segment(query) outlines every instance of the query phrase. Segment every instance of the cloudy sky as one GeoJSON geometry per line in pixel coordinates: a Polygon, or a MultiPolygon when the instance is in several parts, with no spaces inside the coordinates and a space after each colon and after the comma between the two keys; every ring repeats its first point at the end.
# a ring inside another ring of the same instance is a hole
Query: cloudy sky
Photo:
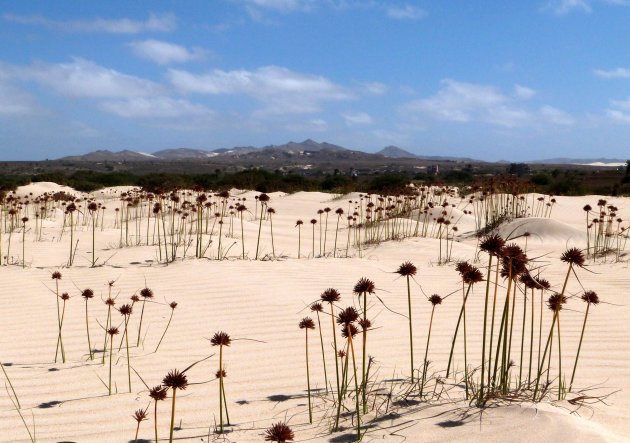
{"type": "Polygon", "coordinates": [[[151,151],[179,147],[214,149],[223,147],[277,144],[309,138],[372,152],[391,144],[419,154],[465,156],[489,160],[527,160],[560,156],[581,157],[630,157],[630,0],[450,1],[345,0],[73,1],[0,1],[0,160],[55,158],[99,149],[151,151]]]}

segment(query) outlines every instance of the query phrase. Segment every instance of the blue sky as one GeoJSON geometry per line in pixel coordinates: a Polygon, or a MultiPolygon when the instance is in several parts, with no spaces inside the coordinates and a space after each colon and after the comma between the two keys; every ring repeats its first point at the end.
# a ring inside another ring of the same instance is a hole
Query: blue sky
{"type": "Polygon", "coordinates": [[[178,147],[211,149],[236,146],[278,144],[310,138],[372,152],[393,144],[418,154],[467,156],[480,159],[517,161],[555,157],[630,157],[630,0],[451,1],[317,0],[65,1],[0,1],[0,160],[49,159],[98,149],[152,151],[178,147]]]}

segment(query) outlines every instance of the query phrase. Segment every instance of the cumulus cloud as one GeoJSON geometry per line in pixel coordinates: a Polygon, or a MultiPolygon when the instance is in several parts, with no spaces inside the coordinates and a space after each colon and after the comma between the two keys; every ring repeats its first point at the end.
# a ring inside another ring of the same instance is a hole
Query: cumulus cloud
{"type": "Polygon", "coordinates": [[[344,118],[346,125],[350,126],[361,125],[369,125],[373,123],[372,117],[368,114],[364,112],[348,112],[340,114],[344,118]]]}
{"type": "Polygon", "coordinates": [[[426,15],[426,12],[420,8],[409,4],[406,4],[401,6],[392,6],[387,8],[386,12],[388,17],[401,20],[407,19],[416,20],[422,18],[426,15]]]}
{"type": "Polygon", "coordinates": [[[386,93],[388,89],[387,85],[384,84],[379,82],[367,82],[361,84],[363,90],[367,93],[374,95],[382,95],[386,93]]]}
{"type": "Polygon", "coordinates": [[[598,69],[594,70],[595,75],[599,77],[607,79],[616,78],[630,78],[630,69],[618,67],[618,68],[607,70],[598,69]]]}
{"type": "Polygon", "coordinates": [[[107,101],[101,103],[100,108],[107,112],[126,118],[175,118],[187,116],[212,116],[212,111],[204,106],[192,103],[188,100],[171,98],[170,97],[136,97],[125,100],[107,101]]]}
{"type": "Polygon", "coordinates": [[[101,32],[117,34],[135,34],[143,32],[170,32],[175,30],[177,26],[177,22],[176,17],[172,14],[150,14],[146,20],[137,20],[128,18],[112,19],[98,18],[86,20],[77,20],[65,21],[53,20],[40,15],[33,15],[29,16],[6,13],[2,16],[4,20],[20,24],[42,26],[47,28],[69,32],[101,32]]]}
{"type": "Polygon", "coordinates": [[[562,125],[569,126],[575,124],[575,119],[571,115],[566,112],[551,106],[545,104],[540,110],[540,114],[543,119],[553,124],[558,125],[562,125]]]}
{"type": "Polygon", "coordinates": [[[316,3],[315,0],[241,0],[246,6],[270,9],[282,12],[303,11],[307,11],[312,9],[316,3]]]}
{"type": "Polygon", "coordinates": [[[140,41],[135,41],[128,44],[137,56],[153,61],[159,64],[166,65],[174,63],[183,63],[193,61],[203,60],[209,55],[209,51],[196,47],[191,48],[190,50],[183,46],[167,42],[151,39],[140,41]]]}
{"type": "Polygon", "coordinates": [[[91,61],[80,58],[74,58],[71,63],[50,64],[46,63],[36,63],[26,67],[12,67],[13,74],[24,80],[32,80],[55,91],[60,94],[70,97],[119,98],[146,96],[159,93],[162,89],[159,85],[149,80],[126,74],[99,65],[91,61]]]}
{"type": "Polygon", "coordinates": [[[32,114],[36,112],[37,108],[36,100],[29,94],[19,89],[8,83],[2,82],[2,74],[0,71],[0,117],[5,116],[18,116],[32,114]]]}
{"type": "Polygon", "coordinates": [[[245,70],[228,71],[216,70],[206,74],[195,74],[182,70],[170,69],[168,75],[173,85],[181,91],[189,93],[197,93],[218,95],[223,94],[240,94],[252,97],[262,102],[265,106],[264,112],[279,114],[316,112],[320,110],[322,102],[345,100],[352,98],[351,94],[325,77],[300,73],[279,66],[266,66],[253,71],[245,70]]]}
{"type": "Polygon", "coordinates": [[[514,95],[518,98],[527,100],[535,96],[536,95],[536,91],[530,88],[518,84],[514,84],[514,95]]]}
{"type": "Polygon", "coordinates": [[[521,127],[543,124],[570,125],[574,123],[573,117],[565,112],[553,107],[546,105],[538,110],[526,109],[522,101],[529,100],[536,92],[518,84],[513,97],[503,93],[494,86],[461,82],[450,79],[441,80],[441,88],[437,93],[430,97],[412,101],[402,107],[405,112],[411,113],[411,117],[422,115],[440,120],[460,123],[479,122],[508,128],[521,127]]]}
{"type": "Polygon", "coordinates": [[[623,123],[630,123],[630,96],[625,100],[615,100],[611,101],[610,107],[605,112],[608,117],[612,120],[616,122],[623,123]]]}

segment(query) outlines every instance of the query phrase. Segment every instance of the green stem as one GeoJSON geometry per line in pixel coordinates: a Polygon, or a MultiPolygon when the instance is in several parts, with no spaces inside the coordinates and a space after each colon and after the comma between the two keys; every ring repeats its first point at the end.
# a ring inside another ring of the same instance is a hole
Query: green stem
{"type": "Polygon", "coordinates": [[[173,387],[172,406],[171,417],[170,428],[169,443],[173,443],[173,436],[174,426],[175,416],[176,396],[176,389],[174,388],[173,387]]]}
{"type": "Polygon", "coordinates": [[[576,358],[573,369],[569,387],[569,393],[571,391],[578,362],[585,330],[586,323],[588,316],[590,307],[590,303],[588,303],[583,323],[580,339],[576,356],[576,358]]]}

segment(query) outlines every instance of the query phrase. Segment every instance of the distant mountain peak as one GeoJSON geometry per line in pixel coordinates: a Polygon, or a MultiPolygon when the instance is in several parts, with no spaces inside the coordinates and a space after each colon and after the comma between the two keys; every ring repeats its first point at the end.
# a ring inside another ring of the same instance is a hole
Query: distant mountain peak
{"type": "Polygon", "coordinates": [[[417,155],[414,154],[396,146],[390,145],[375,153],[385,157],[392,158],[417,158],[417,155]]]}

